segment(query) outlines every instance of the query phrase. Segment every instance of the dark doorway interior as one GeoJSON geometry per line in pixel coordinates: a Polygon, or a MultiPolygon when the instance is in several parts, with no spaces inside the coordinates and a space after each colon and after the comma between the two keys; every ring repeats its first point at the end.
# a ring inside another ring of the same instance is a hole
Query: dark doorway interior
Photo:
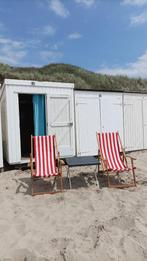
{"type": "Polygon", "coordinates": [[[21,157],[29,157],[29,155],[31,151],[31,144],[30,146],[31,140],[31,135],[34,135],[34,125],[33,108],[32,95],[28,94],[19,94],[19,109],[20,123],[20,127],[21,145],[21,157]]]}

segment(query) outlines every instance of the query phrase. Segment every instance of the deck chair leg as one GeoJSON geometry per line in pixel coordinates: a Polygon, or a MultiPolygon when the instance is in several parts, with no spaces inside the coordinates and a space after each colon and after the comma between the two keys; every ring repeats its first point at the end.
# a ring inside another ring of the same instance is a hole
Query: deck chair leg
{"type": "MultiPolygon", "coordinates": [[[[57,186],[56,181],[56,177],[55,175],[52,187],[53,191],[56,183],[57,186]]],[[[56,188],[55,187],[55,189],[56,189],[56,188]]]]}
{"type": "Polygon", "coordinates": [[[31,191],[32,196],[34,196],[34,182],[32,178],[32,182],[31,191]]]}
{"type": "Polygon", "coordinates": [[[121,173],[118,171],[116,172],[118,179],[118,181],[121,182],[121,179],[119,174],[121,173]]]}
{"type": "Polygon", "coordinates": [[[107,175],[108,187],[110,187],[110,181],[109,176],[109,172],[107,170],[107,175]]]}
{"type": "Polygon", "coordinates": [[[131,157],[131,163],[133,176],[134,184],[135,187],[136,185],[136,179],[135,175],[134,166],[133,159],[131,157]]]}
{"type": "Polygon", "coordinates": [[[72,187],[71,183],[70,172],[69,167],[68,166],[67,176],[69,180],[69,186],[71,190],[72,187]]]}
{"type": "Polygon", "coordinates": [[[63,179],[61,174],[60,179],[61,192],[62,190],[63,192],[63,179]]]}
{"type": "Polygon", "coordinates": [[[133,166],[132,173],[133,171],[133,177],[135,187],[136,185],[136,181],[134,168],[133,166]]]}
{"type": "Polygon", "coordinates": [[[116,173],[119,178],[119,171],[116,172],[116,173]]]}

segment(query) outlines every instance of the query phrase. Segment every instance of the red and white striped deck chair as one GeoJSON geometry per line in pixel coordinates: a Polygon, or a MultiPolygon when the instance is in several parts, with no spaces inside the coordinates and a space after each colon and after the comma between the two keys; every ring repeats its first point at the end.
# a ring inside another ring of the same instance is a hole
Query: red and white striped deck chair
{"type": "Polygon", "coordinates": [[[118,132],[106,132],[104,133],[97,133],[97,138],[99,150],[99,154],[102,165],[103,170],[107,172],[108,176],[108,186],[111,187],[125,187],[136,186],[135,173],[135,168],[133,162],[134,158],[130,156],[126,155],[122,147],[122,145],[119,134],[118,132]],[[111,185],[110,182],[109,176],[109,172],[113,172],[118,173],[123,172],[125,171],[132,171],[133,177],[133,182],[126,184],[122,183],[124,184],[111,185]],[[128,167],[127,157],[130,158],[131,162],[131,168],[128,167]]]}
{"type": "MultiPolygon", "coordinates": [[[[48,136],[31,136],[31,153],[30,157],[31,171],[31,176],[33,181],[34,181],[40,178],[47,178],[54,177],[56,180],[56,177],[60,177],[60,182],[61,188],[58,192],[62,191],[63,189],[62,175],[62,171],[59,157],[60,157],[59,153],[57,150],[56,136],[54,135],[50,135],[48,136]],[[35,169],[33,169],[33,157],[34,159],[35,169]]],[[[34,193],[34,188],[32,183],[32,195],[45,194],[52,194],[56,192],[44,192],[34,193]]]]}

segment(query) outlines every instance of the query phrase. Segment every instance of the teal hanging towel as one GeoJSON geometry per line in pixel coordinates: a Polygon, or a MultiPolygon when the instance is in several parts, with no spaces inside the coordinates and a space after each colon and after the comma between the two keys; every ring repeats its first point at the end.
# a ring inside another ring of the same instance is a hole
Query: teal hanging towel
{"type": "Polygon", "coordinates": [[[46,125],[45,108],[45,95],[35,94],[33,96],[33,103],[34,119],[34,135],[37,136],[41,136],[46,135],[46,125]]]}

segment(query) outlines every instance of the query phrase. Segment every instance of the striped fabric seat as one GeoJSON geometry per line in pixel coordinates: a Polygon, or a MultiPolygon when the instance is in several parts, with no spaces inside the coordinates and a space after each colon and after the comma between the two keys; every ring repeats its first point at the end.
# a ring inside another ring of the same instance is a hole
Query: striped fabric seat
{"type": "Polygon", "coordinates": [[[123,161],[120,154],[121,150],[121,146],[118,132],[114,133],[115,132],[109,133],[105,132],[107,133],[97,133],[98,137],[99,148],[101,155],[105,161],[106,161],[108,170],[117,171],[124,171],[129,169],[123,161]]]}
{"type": "Polygon", "coordinates": [[[55,147],[55,135],[52,135],[48,136],[35,136],[33,137],[34,141],[34,152],[36,169],[35,174],[36,177],[47,177],[59,175],[58,171],[56,167],[55,147]]]}

